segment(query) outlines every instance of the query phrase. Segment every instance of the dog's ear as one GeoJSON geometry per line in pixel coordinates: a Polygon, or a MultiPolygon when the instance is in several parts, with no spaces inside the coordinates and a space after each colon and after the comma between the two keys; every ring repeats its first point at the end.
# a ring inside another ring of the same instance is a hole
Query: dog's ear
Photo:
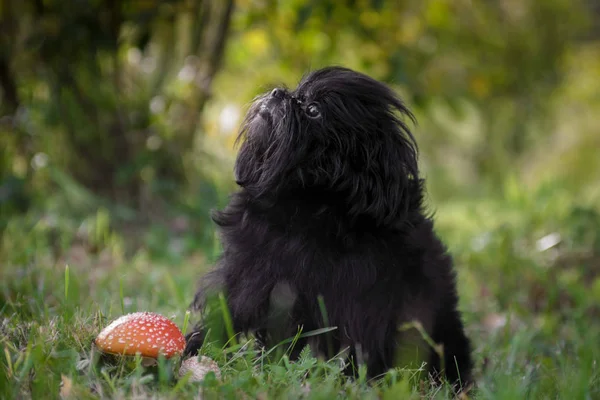
{"type": "Polygon", "coordinates": [[[363,150],[357,156],[354,171],[354,189],[350,191],[349,205],[350,214],[356,216],[366,215],[374,220],[378,224],[387,225],[406,220],[409,212],[420,210],[422,202],[422,182],[419,176],[417,157],[417,149],[411,134],[406,125],[394,117],[379,125],[371,143],[364,143],[363,150]]]}
{"type": "Polygon", "coordinates": [[[347,188],[350,192],[349,205],[351,214],[355,216],[366,215],[379,224],[389,225],[404,221],[411,211],[420,211],[422,199],[422,183],[419,177],[417,157],[418,151],[416,142],[405,120],[416,124],[416,118],[390,87],[363,74],[345,71],[340,73],[346,78],[334,86],[338,93],[339,104],[336,110],[353,132],[353,141],[345,148],[349,150],[348,158],[353,165],[347,188]]]}

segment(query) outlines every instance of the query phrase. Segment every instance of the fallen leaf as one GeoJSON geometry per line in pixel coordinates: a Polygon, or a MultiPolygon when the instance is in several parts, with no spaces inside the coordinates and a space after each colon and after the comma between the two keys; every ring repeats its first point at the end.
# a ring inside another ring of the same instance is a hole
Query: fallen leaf
{"type": "Polygon", "coordinates": [[[61,377],[60,394],[61,398],[69,398],[71,394],[72,386],[72,380],[68,377],[64,375],[61,375],[61,377]]]}

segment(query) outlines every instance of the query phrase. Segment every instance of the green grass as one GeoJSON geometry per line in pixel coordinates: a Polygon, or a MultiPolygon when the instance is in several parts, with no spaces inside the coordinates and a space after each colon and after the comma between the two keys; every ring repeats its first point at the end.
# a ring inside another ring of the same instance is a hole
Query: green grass
{"type": "MultiPolygon", "coordinates": [[[[339,360],[317,360],[305,351],[298,362],[257,353],[247,340],[240,340],[225,349],[207,345],[202,352],[218,361],[224,378],[219,382],[211,374],[202,384],[175,379],[176,360],[168,360],[153,368],[142,368],[139,359],[105,359],[92,348],[92,340],[109,321],[125,313],[146,310],[163,313],[182,327],[187,324],[186,309],[193,295],[198,276],[208,269],[219,248],[211,243],[194,245],[194,237],[167,235],[162,227],[151,227],[136,238],[147,244],[134,252],[126,249],[132,234],[113,227],[109,212],[92,212],[82,219],[47,210],[11,219],[3,235],[0,259],[0,398],[59,398],[61,391],[75,398],[191,398],[201,393],[204,398],[304,398],[319,399],[344,398],[451,398],[449,388],[414,384],[418,370],[397,369],[378,381],[369,381],[362,375],[355,381],[343,377],[339,360]]],[[[577,198],[554,185],[530,192],[508,184],[503,198],[460,201],[437,206],[438,229],[454,256],[459,274],[460,305],[475,350],[477,388],[468,396],[483,399],[600,399],[600,213],[591,199],[577,198]]]]}

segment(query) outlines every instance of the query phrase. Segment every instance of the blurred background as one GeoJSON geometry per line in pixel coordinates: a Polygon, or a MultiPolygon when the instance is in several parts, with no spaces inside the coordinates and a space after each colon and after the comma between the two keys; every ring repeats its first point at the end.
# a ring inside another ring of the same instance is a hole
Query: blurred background
{"type": "MultiPolygon", "coordinates": [[[[169,271],[178,287],[177,308],[191,300],[194,279],[220,252],[208,211],[225,203],[234,186],[232,170],[238,125],[253,97],[279,83],[293,87],[306,71],[331,64],[347,66],[389,83],[415,112],[419,122],[413,129],[420,147],[421,168],[428,181],[429,208],[437,213],[438,230],[455,256],[459,271],[461,303],[479,347],[487,334],[501,328],[518,330],[523,325],[547,335],[549,347],[556,337],[567,342],[597,331],[600,295],[600,3],[593,0],[285,0],[68,0],[1,0],[0,7],[0,261],[5,279],[70,263],[91,283],[107,269],[123,268],[125,288],[138,280],[142,271],[169,271]]],[[[11,298],[20,288],[4,286],[4,295],[11,298]]],[[[479,363],[486,366],[488,356],[480,356],[479,363]]]]}

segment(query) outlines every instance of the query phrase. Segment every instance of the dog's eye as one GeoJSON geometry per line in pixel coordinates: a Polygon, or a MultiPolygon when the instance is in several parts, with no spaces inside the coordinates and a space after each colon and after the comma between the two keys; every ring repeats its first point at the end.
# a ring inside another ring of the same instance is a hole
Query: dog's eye
{"type": "Polygon", "coordinates": [[[306,108],[306,114],[311,118],[316,118],[320,116],[320,111],[318,105],[315,103],[310,103],[306,108]]]}

